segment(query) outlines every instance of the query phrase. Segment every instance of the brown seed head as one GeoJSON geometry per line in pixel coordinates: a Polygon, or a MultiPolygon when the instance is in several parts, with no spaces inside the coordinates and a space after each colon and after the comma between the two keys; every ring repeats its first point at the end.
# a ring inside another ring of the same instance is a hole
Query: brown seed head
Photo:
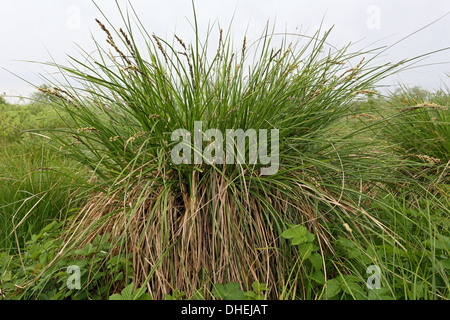
{"type": "Polygon", "coordinates": [[[175,36],[175,37],[182,47],[186,50],[187,50],[186,46],[182,39],[180,38],[176,35],[175,36]]]}
{"type": "Polygon", "coordinates": [[[128,36],[123,30],[124,29],[120,28],[120,32],[124,38],[129,48],[131,53],[133,54],[131,55],[135,55],[135,52],[134,47],[128,36]]]}
{"type": "Polygon", "coordinates": [[[97,19],[95,19],[95,20],[99,25],[103,31],[107,34],[108,38],[112,40],[112,38],[111,34],[107,28],[106,28],[104,24],[97,19]]]}
{"type": "Polygon", "coordinates": [[[158,37],[154,34],[152,36],[156,42],[157,44],[158,49],[160,50],[164,57],[167,63],[168,59],[167,56],[158,37]]]}

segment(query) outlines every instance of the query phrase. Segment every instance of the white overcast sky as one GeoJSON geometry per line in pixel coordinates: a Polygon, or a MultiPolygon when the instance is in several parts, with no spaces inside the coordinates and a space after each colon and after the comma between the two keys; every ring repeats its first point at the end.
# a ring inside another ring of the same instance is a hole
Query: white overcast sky
{"type": "MultiPolygon", "coordinates": [[[[242,39],[246,31],[248,39],[256,39],[261,33],[267,21],[275,24],[277,31],[301,32],[311,36],[322,22],[325,28],[335,25],[329,42],[336,46],[358,42],[359,49],[378,40],[375,46],[388,46],[442,17],[442,19],[387,50],[381,61],[398,61],[450,46],[450,14],[443,16],[450,12],[450,0],[371,0],[310,0],[229,0],[225,1],[211,0],[194,0],[200,29],[206,29],[209,22],[218,21],[222,27],[227,27],[234,15],[232,30],[235,39],[242,39]]],[[[37,76],[53,70],[38,64],[23,61],[28,60],[44,62],[54,59],[64,65],[67,54],[79,56],[76,45],[80,45],[89,52],[94,50],[91,34],[104,38],[94,20],[102,16],[91,0],[0,0],[1,5],[0,28],[0,94],[4,92],[11,96],[28,96],[34,88],[8,71],[38,85],[43,81],[37,76]]],[[[149,33],[154,33],[164,38],[170,38],[175,30],[187,43],[192,35],[188,20],[193,21],[191,0],[130,0],[149,33]]],[[[431,90],[450,85],[450,49],[433,55],[420,63],[421,67],[398,74],[390,83],[400,81],[408,85],[419,85],[431,90]]],[[[96,0],[97,3],[117,27],[122,26],[114,0],[96,0]]],[[[127,1],[118,1],[125,6],[127,1]]]]}

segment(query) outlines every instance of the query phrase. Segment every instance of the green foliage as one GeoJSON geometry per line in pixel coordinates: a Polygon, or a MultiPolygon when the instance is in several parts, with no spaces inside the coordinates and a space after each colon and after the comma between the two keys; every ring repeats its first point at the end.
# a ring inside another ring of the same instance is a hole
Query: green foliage
{"type": "Polygon", "coordinates": [[[240,288],[240,283],[230,282],[229,283],[223,284],[216,284],[214,285],[213,294],[216,299],[235,300],[244,300],[245,298],[245,293],[240,288]]]}
{"type": "Polygon", "coordinates": [[[29,133],[25,134],[22,132],[26,130],[39,129],[45,128],[50,129],[57,128],[64,125],[64,120],[61,118],[62,114],[59,114],[51,105],[47,104],[38,103],[36,104],[18,105],[0,104],[0,143],[12,142],[31,137],[29,133]]]}
{"type": "Polygon", "coordinates": [[[316,238],[314,234],[310,233],[307,228],[301,225],[298,225],[284,231],[281,235],[283,238],[292,240],[291,244],[297,247],[302,260],[311,259],[315,266],[319,265],[320,254],[319,259],[316,252],[318,249],[318,247],[312,243],[316,238]]]}
{"type": "MultiPolygon", "coordinates": [[[[54,221],[42,229],[40,233],[32,236],[25,246],[21,255],[12,255],[0,250],[0,274],[2,275],[0,285],[6,299],[27,299],[54,300],[69,299],[74,300],[95,299],[105,299],[110,296],[110,292],[124,286],[125,283],[130,281],[133,277],[132,267],[124,254],[113,254],[111,250],[115,247],[108,241],[108,235],[98,237],[92,242],[81,248],[74,248],[68,251],[58,259],[54,260],[60,252],[62,244],[61,234],[63,230],[63,223],[54,221]],[[78,266],[81,271],[81,289],[69,289],[67,283],[70,275],[67,271],[69,266],[78,266]]],[[[147,299],[148,295],[139,290],[129,295],[130,284],[122,292],[122,298],[147,299]]]]}
{"type": "Polygon", "coordinates": [[[240,283],[231,282],[224,284],[214,284],[213,295],[215,299],[232,300],[264,300],[265,298],[264,292],[268,290],[265,284],[261,284],[257,281],[252,283],[252,290],[246,291],[246,292],[240,289],[240,283]]]}
{"type": "Polygon", "coordinates": [[[368,293],[365,291],[364,286],[365,286],[364,282],[361,278],[351,275],[341,275],[336,278],[327,281],[325,285],[328,298],[332,298],[339,294],[342,295],[348,295],[351,299],[362,300],[367,300],[368,293]]]}
{"type": "Polygon", "coordinates": [[[257,281],[256,281],[252,283],[252,289],[254,290],[250,290],[244,293],[244,296],[245,294],[247,300],[263,300],[265,299],[265,295],[264,294],[268,289],[265,284],[261,284],[257,281]]]}
{"type": "MultiPolygon", "coordinates": [[[[332,248],[336,250],[331,261],[328,255],[323,258],[316,249],[307,259],[303,260],[291,271],[288,282],[284,285],[281,298],[296,298],[298,275],[302,274],[302,281],[309,283],[305,286],[311,291],[311,297],[322,299],[390,300],[395,299],[444,299],[449,297],[450,293],[449,271],[450,239],[447,235],[450,233],[450,198],[446,193],[437,194],[421,189],[421,198],[412,197],[407,191],[399,189],[395,196],[391,194],[380,194],[372,205],[371,214],[384,224],[389,227],[389,233],[395,233],[395,238],[374,229],[367,230],[363,233],[357,230],[351,231],[348,226],[336,229],[334,233],[336,239],[332,248]],[[380,288],[369,289],[365,284],[371,274],[367,273],[369,266],[378,266],[380,270],[380,288]]],[[[307,238],[308,230],[302,226],[294,226],[282,233],[283,238],[291,239],[293,248],[300,248],[308,243],[307,238]]],[[[311,243],[314,246],[314,237],[309,236],[311,243]]]]}
{"type": "MultiPolygon", "coordinates": [[[[56,219],[64,219],[70,210],[74,210],[80,202],[74,196],[74,192],[84,184],[81,179],[84,174],[79,165],[53,152],[45,139],[34,138],[27,141],[21,141],[0,146],[0,248],[10,249],[16,251],[18,246],[23,247],[25,241],[29,240],[31,235],[37,233],[47,224],[56,219]]],[[[81,189],[78,194],[82,194],[81,189]]]]}
{"type": "Polygon", "coordinates": [[[179,300],[185,296],[187,294],[184,292],[179,292],[178,289],[175,289],[173,293],[171,295],[167,294],[165,295],[165,299],[168,300],[179,300]]]}
{"type": "Polygon", "coordinates": [[[305,243],[312,242],[315,238],[315,236],[308,231],[307,228],[301,225],[299,225],[291,228],[283,232],[281,235],[283,238],[292,240],[292,245],[299,245],[303,243],[305,243]]]}
{"type": "Polygon", "coordinates": [[[134,288],[134,284],[132,283],[126,287],[122,290],[120,294],[114,294],[109,297],[109,300],[151,300],[151,296],[147,293],[144,292],[144,287],[139,290],[133,290],[134,288]]]}
{"type": "Polygon", "coordinates": [[[336,254],[342,258],[340,266],[345,267],[348,273],[343,273],[341,267],[334,271],[339,273],[337,277],[327,281],[327,290],[328,298],[353,299],[437,299],[448,298],[450,291],[448,261],[450,250],[449,238],[444,234],[449,234],[450,198],[432,194],[428,192],[422,192],[422,197],[417,204],[415,198],[410,198],[407,191],[396,195],[385,194],[382,201],[377,201],[373,204],[372,213],[390,228],[390,232],[395,232],[397,241],[375,230],[369,233],[341,236],[335,241],[336,254]],[[381,269],[381,288],[370,290],[363,286],[369,276],[366,269],[373,264],[381,269]],[[348,276],[352,276],[344,283],[348,276]]]}

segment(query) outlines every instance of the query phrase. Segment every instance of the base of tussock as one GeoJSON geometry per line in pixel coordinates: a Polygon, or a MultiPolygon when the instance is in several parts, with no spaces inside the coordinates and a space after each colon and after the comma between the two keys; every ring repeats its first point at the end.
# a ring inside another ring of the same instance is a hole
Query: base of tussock
{"type": "Polygon", "coordinates": [[[209,178],[209,183],[198,183],[198,176],[194,175],[193,182],[197,194],[193,197],[185,187],[170,189],[164,186],[155,187],[150,184],[144,185],[138,184],[128,191],[121,189],[111,193],[98,193],[92,196],[74,221],[68,232],[77,245],[83,246],[99,235],[108,236],[116,251],[125,251],[133,265],[135,286],[140,287],[145,283],[153,299],[161,299],[175,290],[184,291],[188,297],[197,294],[209,299],[213,283],[240,282],[243,288],[250,288],[253,281],[259,281],[266,284],[271,290],[266,293],[271,296],[277,296],[277,289],[283,270],[275,232],[269,227],[274,225],[274,221],[268,221],[263,204],[253,197],[244,196],[218,172],[212,172],[209,178]],[[154,274],[146,281],[150,273],[154,274]]]}

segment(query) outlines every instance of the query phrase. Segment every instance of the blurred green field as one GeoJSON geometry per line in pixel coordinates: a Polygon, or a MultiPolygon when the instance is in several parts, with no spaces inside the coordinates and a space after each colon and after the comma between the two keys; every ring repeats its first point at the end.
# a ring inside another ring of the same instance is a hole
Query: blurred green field
{"type": "Polygon", "coordinates": [[[53,148],[50,139],[39,129],[56,129],[65,125],[54,108],[49,103],[43,102],[22,105],[0,104],[0,247],[6,251],[17,252],[33,234],[39,233],[43,227],[56,219],[63,220],[66,216],[69,209],[71,194],[77,186],[77,176],[81,171],[81,167],[69,159],[57,154],[53,148]],[[29,130],[34,132],[24,132],[29,130]]]}

